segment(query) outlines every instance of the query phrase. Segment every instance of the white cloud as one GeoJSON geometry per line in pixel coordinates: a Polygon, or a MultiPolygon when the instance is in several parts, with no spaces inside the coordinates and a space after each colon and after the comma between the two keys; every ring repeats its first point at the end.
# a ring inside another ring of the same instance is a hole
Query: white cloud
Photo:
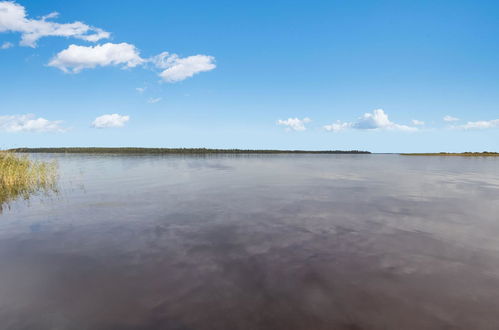
{"type": "Polygon", "coordinates": [[[421,126],[426,124],[424,123],[426,122],[418,120],[414,119],[411,121],[413,125],[417,125],[421,126]]]}
{"type": "MultiPolygon", "coordinates": [[[[198,73],[213,70],[216,66],[214,63],[214,56],[198,55],[181,58],[174,54],[170,55],[166,52],[148,59],[142,58],[138,50],[134,45],[126,43],[105,43],[105,44],[93,46],[85,46],[71,45],[66,49],[56,54],[48,64],[50,66],[56,67],[65,72],[78,73],[85,69],[94,68],[99,66],[122,65],[123,68],[131,68],[148,63],[152,63],[156,68],[164,70],[159,74],[166,82],[178,82],[193,76],[198,73]]],[[[135,89],[141,93],[145,91],[145,87],[140,87],[135,89]]]]}
{"type": "Polygon", "coordinates": [[[338,121],[330,125],[323,126],[325,127],[323,128],[329,131],[336,132],[351,128],[355,129],[364,130],[387,130],[410,131],[416,131],[418,128],[405,125],[398,124],[393,122],[389,120],[388,115],[381,109],[376,109],[370,113],[366,113],[361,116],[357,121],[353,122],[344,122],[338,121]]]}
{"type": "Polygon", "coordinates": [[[305,118],[301,119],[297,118],[289,118],[286,120],[278,120],[276,125],[280,125],[287,126],[286,129],[289,130],[302,131],[306,130],[305,124],[311,122],[311,118],[305,118]]]}
{"type": "Polygon", "coordinates": [[[466,124],[454,127],[455,128],[459,128],[468,130],[469,129],[482,129],[499,128],[499,119],[495,119],[495,120],[484,121],[480,121],[468,122],[466,124]]]}
{"type": "Polygon", "coordinates": [[[395,130],[399,130],[408,131],[415,130],[416,128],[398,124],[390,121],[387,114],[381,109],[377,109],[370,113],[366,113],[361,117],[353,125],[354,128],[361,129],[378,129],[395,130]]]}
{"type": "Polygon", "coordinates": [[[71,23],[62,24],[46,20],[58,17],[58,13],[53,12],[39,19],[28,19],[26,11],[23,6],[11,1],[0,1],[0,32],[16,32],[21,33],[21,40],[20,45],[25,46],[36,47],[36,43],[40,38],[50,36],[71,37],[93,42],[110,37],[110,33],[98,28],[93,27],[78,21],[71,23]]]}
{"type": "Polygon", "coordinates": [[[48,19],[56,18],[60,15],[59,14],[58,12],[52,12],[46,15],[42,16],[41,20],[44,21],[48,19]]]}
{"type": "Polygon", "coordinates": [[[198,73],[210,71],[216,68],[214,57],[205,55],[196,55],[182,58],[175,54],[169,54],[168,52],[164,52],[150,59],[150,60],[158,69],[165,69],[159,75],[167,82],[176,82],[184,80],[198,73]]]}
{"type": "MultiPolygon", "coordinates": [[[[94,47],[80,46],[72,44],[66,49],[56,54],[47,65],[56,67],[66,72],[78,73],[85,69],[94,68],[99,66],[122,65],[125,69],[151,62],[156,68],[162,70],[159,74],[164,81],[171,82],[176,82],[184,80],[201,72],[211,71],[216,68],[214,57],[205,55],[195,55],[182,58],[177,55],[164,52],[151,58],[142,58],[134,45],[127,43],[105,43],[94,47]]],[[[21,34],[20,45],[25,46],[36,47],[36,43],[40,38],[49,36],[70,37],[92,42],[96,42],[110,37],[110,33],[103,30],[78,21],[70,23],[58,23],[51,21],[59,16],[58,12],[53,12],[38,19],[28,18],[25,7],[12,1],[0,1],[0,32],[16,32],[21,34]]],[[[0,45],[0,49],[6,49],[13,46],[9,41],[0,45]]]]}
{"type": "Polygon", "coordinates": [[[324,129],[328,131],[337,132],[345,130],[352,127],[352,123],[337,121],[336,122],[329,125],[326,125],[325,124],[324,129]]]}
{"type": "Polygon", "coordinates": [[[50,121],[41,117],[37,118],[34,114],[27,114],[21,115],[0,116],[0,130],[8,132],[62,132],[66,130],[60,126],[63,121],[50,121]]]}
{"type": "Polygon", "coordinates": [[[156,98],[149,98],[147,101],[148,103],[153,104],[158,102],[161,101],[162,98],[160,97],[156,98]]]}
{"type": "Polygon", "coordinates": [[[13,44],[10,42],[4,42],[1,46],[0,44],[0,49],[4,50],[9,48],[13,47],[13,44]]]}
{"type": "Polygon", "coordinates": [[[452,122],[457,121],[460,119],[449,115],[447,115],[443,117],[443,120],[447,122],[452,122]]]}
{"type": "Polygon", "coordinates": [[[92,123],[93,128],[103,128],[122,127],[126,124],[125,123],[129,121],[130,117],[126,115],[112,114],[106,114],[96,118],[92,123]]]}
{"type": "Polygon", "coordinates": [[[140,56],[138,51],[135,46],[127,43],[114,44],[112,43],[105,43],[105,44],[93,46],[83,46],[71,45],[66,49],[60,52],[50,61],[48,65],[58,68],[65,72],[78,73],[84,69],[93,68],[99,66],[120,65],[124,68],[132,68],[145,62],[140,56]]]}
{"type": "Polygon", "coordinates": [[[146,87],[137,87],[136,90],[137,92],[142,93],[148,88],[146,87]]]}

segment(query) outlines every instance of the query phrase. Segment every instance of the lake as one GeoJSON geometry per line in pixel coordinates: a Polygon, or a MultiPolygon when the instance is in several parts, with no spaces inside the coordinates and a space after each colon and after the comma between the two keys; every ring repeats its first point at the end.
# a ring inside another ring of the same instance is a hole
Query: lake
{"type": "Polygon", "coordinates": [[[184,156],[36,154],[34,158],[59,160],[59,193],[39,196],[11,203],[0,216],[0,329],[124,329],[231,330],[246,329],[282,330],[362,329],[499,329],[499,158],[415,157],[391,155],[229,155],[184,156]]]}

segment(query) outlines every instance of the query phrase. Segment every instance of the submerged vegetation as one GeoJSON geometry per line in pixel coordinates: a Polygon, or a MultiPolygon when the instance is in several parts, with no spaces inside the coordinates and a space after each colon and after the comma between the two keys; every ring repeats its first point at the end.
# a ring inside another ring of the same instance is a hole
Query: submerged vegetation
{"type": "Polygon", "coordinates": [[[53,162],[34,161],[25,155],[21,155],[7,151],[0,151],[0,213],[2,210],[3,206],[18,198],[29,199],[30,195],[39,192],[43,192],[56,191],[57,173],[57,164],[53,162]]]}
{"type": "Polygon", "coordinates": [[[218,149],[196,148],[133,148],[129,147],[117,148],[105,148],[83,147],[77,148],[20,148],[9,150],[11,151],[21,153],[98,153],[121,154],[286,154],[290,153],[297,154],[371,154],[367,151],[352,150],[350,151],[334,150],[310,151],[302,150],[256,150],[234,149],[218,149]]]}
{"type": "Polygon", "coordinates": [[[452,153],[443,152],[437,153],[404,153],[400,155],[411,156],[451,156],[472,157],[499,157],[499,152],[491,152],[486,151],[482,152],[474,152],[452,153]]]}

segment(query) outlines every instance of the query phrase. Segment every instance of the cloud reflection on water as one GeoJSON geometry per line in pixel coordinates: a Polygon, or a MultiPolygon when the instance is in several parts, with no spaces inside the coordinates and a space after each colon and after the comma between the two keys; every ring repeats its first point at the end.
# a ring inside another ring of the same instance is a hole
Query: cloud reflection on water
{"type": "Polygon", "coordinates": [[[499,223],[495,220],[499,210],[499,172],[497,163],[489,160],[410,158],[392,155],[298,155],[190,157],[88,157],[77,155],[60,158],[62,199],[46,203],[33,202],[30,206],[20,205],[2,215],[0,226],[0,318],[13,328],[49,329],[53,327],[145,329],[425,329],[459,328],[494,329],[499,325],[499,295],[495,289],[499,283],[499,223]],[[85,190],[71,189],[75,185],[84,184],[85,190]]]}

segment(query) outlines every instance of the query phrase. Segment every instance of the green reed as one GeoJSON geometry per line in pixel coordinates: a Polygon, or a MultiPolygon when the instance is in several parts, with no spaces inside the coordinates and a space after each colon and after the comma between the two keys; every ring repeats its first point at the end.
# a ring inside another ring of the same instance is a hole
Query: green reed
{"type": "Polygon", "coordinates": [[[51,191],[56,191],[57,175],[57,163],[54,161],[50,162],[42,161],[36,161],[31,159],[26,155],[20,155],[12,152],[4,151],[0,151],[0,213],[2,208],[10,202],[20,198],[27,200],[33,194],[41,192],[47,193],[51,191]]]}

